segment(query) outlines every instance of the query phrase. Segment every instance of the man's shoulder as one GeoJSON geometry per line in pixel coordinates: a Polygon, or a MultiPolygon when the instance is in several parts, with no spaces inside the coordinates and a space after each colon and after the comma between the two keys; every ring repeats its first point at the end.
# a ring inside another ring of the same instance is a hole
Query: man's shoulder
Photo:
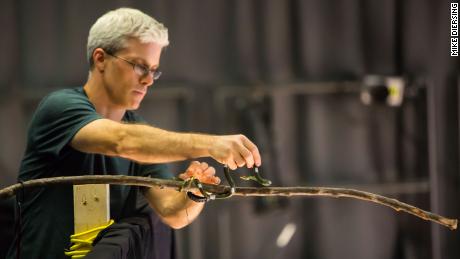
{"type": "Polygon", "coordinates": [[[76,88],[69,88],[57,90],[50,93],[44,97],[40,103],[39,108],[50,107],[50,106],[54,109],[58,109],[67,105],[73,105],[78,104],[87,105],[91,105],[88,98],[83,91],[82,87],[78,87],[76,88]]]}
{"type": "Polygon", "coordinates": [[[52,92],[43,98],[36,109],[32,118],[32,123],[36,123],[44,121],[47,123],[51,120],[63,117],[64,116],[71,116],[81,114],[95,113],[95,108],[89,100],[84,93],[82,88],[75,88],[71,89],[63,89],[52,92]]]}
{"type": "Polygon", "coordinates": [[[77,87],[73,88],[68,88],[56,90],[50,93],[43,98],[43,101],[52,100],[65,100],[68,98],[82,98],[87,99],[82,87],[77,87]]]}

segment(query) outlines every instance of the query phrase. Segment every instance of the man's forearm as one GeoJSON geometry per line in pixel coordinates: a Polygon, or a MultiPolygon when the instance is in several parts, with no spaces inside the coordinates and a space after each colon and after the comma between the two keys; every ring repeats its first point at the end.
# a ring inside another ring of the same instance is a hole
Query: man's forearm
{"type": "Polygon", "coordinates": [[[146,125],[132,124],[125,124],[106,119],[100,119],[92,122],[80,129],[71,141],[71,146],[80,152],[89,153],[96,153],[105,155],[122,157],[140,162],[149,163],[162,163],[202,157],[211,157],[220,163],[228,165],[232,169],[246,165],[250,167],[261,164],[261,160],[259,152],[256,146],[248,139],[243,135],[232,135],[220,136],[201,134],[172,132],[146,125]]]}
{"type": "Polygon", "coordinates": [[[121,126],[121,134],[120,141],[117,152],[119,156],[141,162],[156,163],[169,162],[195,158],[209,156],[209,148],[213,142],[213,136],[209,135],[189,133],[180,133],[168,131],[145,125],[140,125],[126,124],[121,126]]]}
{"type": "Polygon", "coordinates": [[[144,194],[150,204],[158,214],[164,223],[165,223],[173,228],[178,229],[186,226],[195,220],[204,208],[204,204],[191,201],[184,192],[179,192],[172,190],[164,189],[160,189],[157,187],[153,187],[146,190],[144,194]]]}

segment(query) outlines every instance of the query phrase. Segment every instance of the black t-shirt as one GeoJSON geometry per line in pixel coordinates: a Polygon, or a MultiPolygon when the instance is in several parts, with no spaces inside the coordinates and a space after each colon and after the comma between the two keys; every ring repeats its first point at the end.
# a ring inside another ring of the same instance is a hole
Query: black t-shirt
{"type": "MultiPolygon", "coordinates": [[[[41,101],[30,123],[25,154],[22,160],[18,179],[24,181],[40,178],[62,176],[87,175],[114,175],[147,176],[158,178],[172,178],[164,164],[141,164],[122,158],[80,152],[72,148],[69,144],[73,137],[82,127],[95,120],[104,118],[96,110],[81,87],[80,88],[59,90],[50,94],[41,101]]],[[[74,231],[73,189],[71,185],[60,185],[43,188],[26,189],[23,205],[22,216],[22,223],[21,258],[65,258],[64,249],[69,247],[70,236],[74,231]]],[[[111,218],[116,221],[146,213],[155,215],[142,195],[138,187],[130,186],[110,185],[110,208],[111,218]]],[[[167,245],[172,243],[171,229],[156,219],[155,232],[162,233],[168,240],[161,240],[167,246],[163,249],[170,249],[167,245]]],[[[122,121],[129,123],[144,123],[143,119],[131,111],[126,111],[122,121]]],[[[14,258],[15,250],[14,243],[7,258],[14,258]]]]}

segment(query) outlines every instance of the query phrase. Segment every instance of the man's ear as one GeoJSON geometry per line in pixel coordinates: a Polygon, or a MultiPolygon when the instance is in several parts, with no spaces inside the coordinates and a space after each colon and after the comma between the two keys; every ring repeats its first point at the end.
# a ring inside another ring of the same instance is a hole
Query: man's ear
{"type": "Polygon", "coordinates": [[[94,68],[101,73],[104,72],[105,66],[106,56],[107,58],[106,54],[102,48],[96,48],[93,52],[92,56],[94,65],[94,68]]]}

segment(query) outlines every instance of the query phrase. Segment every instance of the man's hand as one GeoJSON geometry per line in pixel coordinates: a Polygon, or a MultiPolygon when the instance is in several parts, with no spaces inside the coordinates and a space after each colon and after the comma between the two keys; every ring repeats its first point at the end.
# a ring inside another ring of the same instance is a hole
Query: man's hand
{"type": "Polygon", "coordinates": [[[261,158],[260,154],[256,145],[243,135],[229,135],[225,136],[216,136],[215,141],[210,149],[210,154],[212,158],[221,163],[228,165],[230,169],[234,170],[238,167],[242,167],[246,165],[248,168],[252,168],[254,165],[259,166],[261,165],[261,158]]]}
{"type": "Polygon", "coordinates": [[[189,166],[185,172],[179,175],[179,179],[180,178],[184,180],[187,180],[193,177],[199,180],[200,182],[209,184],[213,184],[218,185],[221,181],[219,177],[215,176],[215,169],[204,162],[192,161],[189,166]]]}

